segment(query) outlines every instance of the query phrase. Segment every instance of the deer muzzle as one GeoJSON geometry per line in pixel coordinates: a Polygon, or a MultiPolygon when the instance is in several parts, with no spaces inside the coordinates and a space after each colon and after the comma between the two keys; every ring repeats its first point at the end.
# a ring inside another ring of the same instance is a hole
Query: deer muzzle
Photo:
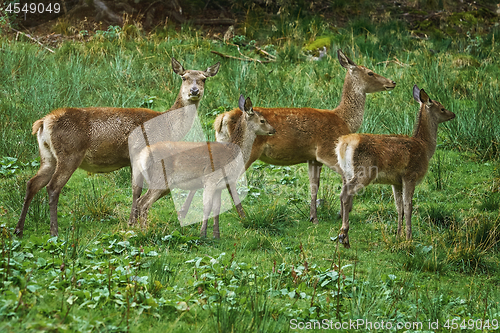
{"type": "Polygon", "coordinates": [[[386,90],[391,90],[395,88],[396,84],[396,82],[395,81],[391,81],[391,85],[386,85],[384,86],[386,90]]]}
{"type": "Polygon", "coordinates": [[[200,91],[198,87],[195,86],[190,89],[189,98],[191,100],[199,100],[201,98],[200,93],[200,91]]]}

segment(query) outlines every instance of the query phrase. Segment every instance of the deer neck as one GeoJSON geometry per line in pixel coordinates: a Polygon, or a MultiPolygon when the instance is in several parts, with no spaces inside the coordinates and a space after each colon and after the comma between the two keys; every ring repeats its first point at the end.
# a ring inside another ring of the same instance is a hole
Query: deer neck
{"type": "Polygon", "coordinates": [[[254,140],[255,140],[256,136],[254,132],[248,130],[244,120],[245,116],[244,113],[239,119],[233,132],[231,136],[230,142],[234,144],[239,146],[243,157],[244,164],[249,160],[254,140]]]}
{"type": "Polygon", "coordinates": [[[195,101],[191,101],[184,99],[181,93],[179,93],[173,105],[167,112],[182,108],[187,106],[194,105],[195,105],[197,111],[201,98],[195,101]]]}
{"type": "Polygon", "coordinates": [[[425,107],[423,105],[418,115],[413,137],[422,141],[425,145],[427,149],[427,156],[430,161],[436,149],[437,141],[437,130],[438,126],[437,122],[432,119],[428,112],[424,109],[425,107]]]}
{"type": "Polygon", "coordinates": [[[335,110],[338,116],[344,120],[348,127],[351,133],[357,132],[361,126],[363,121],[366,96],[365,90],[355,82],[352,76],[348,71],[345,78],[340,104],[335,110]]]}

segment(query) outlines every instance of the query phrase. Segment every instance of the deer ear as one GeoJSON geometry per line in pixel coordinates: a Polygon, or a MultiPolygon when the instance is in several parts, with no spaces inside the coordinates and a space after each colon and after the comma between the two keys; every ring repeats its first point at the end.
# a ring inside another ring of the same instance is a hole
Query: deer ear
{"type": "Polygon", "coordinates": [[[204,73],[204,74],[206,77],[210,77],[215,76],[218,72],[220,66],[220,62],[217,62],[217,63],[213,65],[208,68],[207,69],[204,73]]]}
{"type": "Polygon", "coordinates": [[[244,103],[244,110],[248,115],[252,115],[254,114],[253,110],[253,106],[251,101],[249,97],[247,97],[244,103]]]}
{"type": "Polygon", "coordinates": [[[337,52],[338,56],[339,64],[340,62],[341,66],[347,69],[348,68],[351,66],[358,66],[350,59],[339,49],[337,52]]]}
{"type": "Polygon", "coordinates": [[[238,105],[241,111],[245,111],[245,107],[244,106],[245,103],[245,99],[242,93],[240,96],[238,105]]]}
{"type": "Polygon", "coordinates": [[[413,96],[416,101],[420,103],[421,103],[420,98],[420,90],[416,84],[415,84],[413,88],[413,96]]]}
{"type": "Polygon", "coordinates": [[[429,97],[426,92],[422,89],[420,91],[420,102],[424,104],[430,104],[431,102],[430,98],[429,97]]]}
{"type": "Polygon", "coordinates": [[[172,67],[174,72],[179,75],[181,76],[185,74],[185,70],[181,64],[174,58],[172,56],[171,61],[172,67]]]}

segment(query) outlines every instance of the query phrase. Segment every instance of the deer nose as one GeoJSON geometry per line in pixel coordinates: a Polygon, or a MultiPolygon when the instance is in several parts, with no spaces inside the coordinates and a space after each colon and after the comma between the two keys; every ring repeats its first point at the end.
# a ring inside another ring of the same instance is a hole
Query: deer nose
{"type": "Polygon", "coordinates": [[[191,95],[198,96],[199,94],[199,88],[195,86],[196,87],[192,87],[190,90],[191,95]]]}

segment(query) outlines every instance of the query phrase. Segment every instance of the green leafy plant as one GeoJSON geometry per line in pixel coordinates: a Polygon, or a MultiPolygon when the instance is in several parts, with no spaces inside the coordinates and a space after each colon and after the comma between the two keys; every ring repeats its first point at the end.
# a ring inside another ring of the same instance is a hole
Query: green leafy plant
{"type": "Polygon", "coordinates": [[[232,39],[233,43],[238,45],[242,45],[245,42],[246,38],[244,35],[235,35],[232,39]]]}
{"type": "Polygon", "coordinates": [[[119,26],[114,26],[110,25],[107,30],[98,30],[95,32],[95,36],[100,37],[102,37],[107,40],[112,41],[117,39],[121,36],[122,32],[122,28],[119,26]]]}
{"type": "Polygon", "coordinates": [[[483,42],[483,38],[479,35],[473,36],[471,32],[469,30],[467,33],[467,46],[465,49],[466,53],[475,54],[479,53],[478,52],[482,48],[483,42]]]}
{"type": "Polygon", "coordinates": [[[154,101],[157,99],[157,96],[147,96],[146,94],[142,100],[141,102],[140,100],[139,107],[141,107],[152,108],[153,106],[154,101]]]}
{"type": "Polygon", "coordinates": [[[0,175],[6,177],[11,176],[17,173],[21,170],[26,167],[38,167],[40,164],[39,160],[34,160],[30,162],[23,162],[19,161],[17,157],[11,157],[5,156],[0,159],[0,175]]]}

